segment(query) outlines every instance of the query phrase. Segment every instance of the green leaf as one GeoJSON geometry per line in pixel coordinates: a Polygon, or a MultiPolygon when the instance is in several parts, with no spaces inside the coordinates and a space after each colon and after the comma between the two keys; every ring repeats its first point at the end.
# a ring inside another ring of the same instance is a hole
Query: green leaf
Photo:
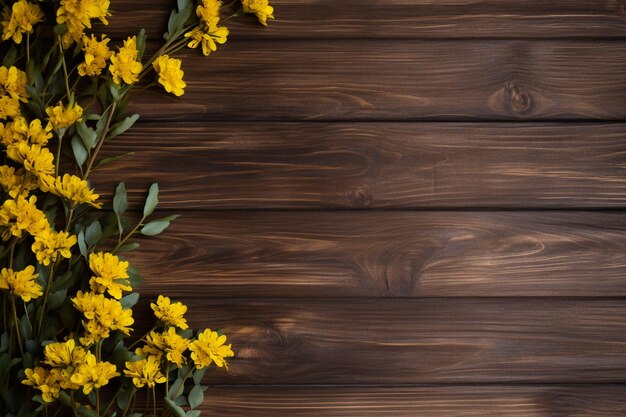
{"type": "Polygon", "coordinates": [[[58,291],[57,291],[48,295],[47,307],[49,311],[50,310],[55,309],[61,305],[65,300],[67,296],[67,289],[63,289],[58,291]]]}
{"type": "Polygon", "coordinates": [[[190,392],[188,396],[188,398],[189,404],[192,409],[196,409],[199,405],[201,405],[204,399],[204,394],[200,385],[195,385],[190,392]]]}
{"type": "Polygon", "coordinates": [[[9,338],[8,333],[5,331],[0,337],[0,352],[5,352],[8,350],[9,338]]]}
{"type": "Polygon", "coordinates": [[[173,412],[176,417],[186,417],[186,414],[184,410],[173,401],[165,396],[164,400],[164,404],[169,410],[173,412]]]}
{"type": "Polygon", "coordinates": [[[99,243],[102,237],[102,231],[100,223],[97,221],[92,222],[87,228],[85,232],[85,241],[90,248],[99,243]]]}
{"type": "Polygon", "coordinates": [[[68,29],[66,25],[64,24],[59,24],[55,25],[53,30],[55,35],[57,36],[61,36],[68,32],[68,29]]]}
{"type": "Polygon", "coordinates": [[[130,242],[132,243],[127,243],[119,247],[116,251],[116,253],[120,253],[134,250],[140,247],[140,245],[139,244],[135,242],[130,242]]]}
{"type": "Polygon", "coordinates": [[[145,29],[142,28],[139,32],[137,36],[136,46],[138,51],[138,58],[140,61],[143,56],[145,50],[146,40],[146,34],[145,29]]]}
{"type": "Polygon", "coordinates": [[[84,122],[76,123],[76,129],[86,149],[90,150],[94,148],[97,144],[97,139],[98,137],[96,132],[91,128],[87,126],[84,122]]]}
{"type": "Polygon", "coordinates": [[[11,45],[10,49],[8,51],[5,55],[2,62],[2,66],[4,66],[8,68],[12,66],[15,62],[17,57],[17,50],[15,46],[11,45]]]}
{"type": "Polygon", "coordinates": [[[79,137],[74,136],[71,141],[72,148],[75,159],[79,166],[82,166],[88,158],[88,153],[79,137]]]}
{"type": "Polygon", "coordinates": [[[170,225],[170,221],[160,221],[156,220],[158,221],[153,221],[149,223],[142,227],[140,231],[142,235],[149,236],[155,236],[161,233],[170,225]]]}
{"type": "Polygon", "coordinates": [[[139,294],[137,293],[132,293],[127,295],[120,299],[120,303],[124,309],[128,309],[131,308],[138,302],[139,298],[139,294]]]}
{"type": "Polygon", "coordinates": [[[53,282],[50,288],[50,291],[55,292],[65,289],[69,288],[73,283],[75,277],[72,273],[72,271],[67,271],[56,278],[53,282]]]}
{"type": "Polygon", "coordinates": [[[186,413],[186,417],[199,417],[201,414],[201,410],[190,410],[186,413]]]}
{"type": "Polygon", "coordinates": [[[159,190],[158,183],[153,183],[150,188],[148,195],[146,199],[143,211],[143,216],[145,218],[152,214],[158,203],[158,196],[159,190]]]}
{"type": "Polygon", "coordinates": [[[86,258],[88,257],[88,249],[87,244],[85,240],[85,235],[83,231],[79,231],[77,238],[78,242],[79,250],[82,256],[86,258]]]}
{"type": "Polygon", "coordinates": [[[198,370],[194,371],[193,378],[194,384],[199,385],[201,382],[206,372],[207,368],[205,367],[206,368],[196,369],[198,370]]]}
{"type": "Polygon", "coordinates": [[[110,139],[115,137],[123,133],[131,127],[132,127],[135,122],[139,119],[139,114],[134,114],[128,117],[127,117],[110,128],[107,137],[110,139]]]}
{"type": "MultiPolygon", "coordinates": [[[[113,201],[113,210],[118,216],[123,214],[128,208],[127,192],[124,181],[117,185],[113,201]]],[[[122,231],[119,232],[122,233],[122,231]]]]}
{"type": "Polygon", "coordinates": [[[121,159],[125,157],[130,156],[135,154],[135,152],[128,152],[123,154],[117,155],[112,157],[104,158],[97,164],[96,168],[103,166],[121,159]]]}

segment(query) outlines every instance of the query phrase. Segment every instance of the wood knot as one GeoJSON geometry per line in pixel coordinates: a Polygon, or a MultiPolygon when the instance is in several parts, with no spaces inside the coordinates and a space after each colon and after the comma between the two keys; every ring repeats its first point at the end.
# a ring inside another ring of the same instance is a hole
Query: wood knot
{"type": "Polygon", "coordinates": [[[505,106],[507,110],[515,114],[523,114],[528,113],[531,109],[532,105],[532,101],[531,96],[520,87],[513,82],[508,82],[505,86],[505,106]]]}
{"type": "Polygon", "coordinates": [[[367,186],[358,186],[352,191],[351,195],[351,199],[354,206],[358,208],[363,208],[368,207],[371,203],[373,198],[369,189],[367,186]]]}

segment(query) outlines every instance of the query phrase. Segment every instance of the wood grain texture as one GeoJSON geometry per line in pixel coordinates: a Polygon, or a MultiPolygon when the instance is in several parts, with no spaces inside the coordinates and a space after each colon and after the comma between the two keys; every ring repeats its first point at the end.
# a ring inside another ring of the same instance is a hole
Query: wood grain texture
{"type": "MultiPolygon", "coordinates": [[[[599,1],[593,0],[548,1],[540,0],[412,0],[370,0],[366,1],[344,0],[340,2],[329,0],[276,0],[271,2],[275,8],[276,20],[271,21],[269,29],[261,30],[252,17],[228,22],[232,38],[349,38],[467,38],[486,37],[509,38],[527,37],[538,38],[563,37],[626,37],[626,4],[620,0],[599,1]]],[[[106,31],[116,37],[127,36],[129,28],[146,27],[151,37],[158,38],[164,32],[170,9],[176,3],[172,0],[159,0],[148,2],[124,2],[113,0],[111,7],[114,14],[106,31]]]]}
{"type": "Polygon", "coordinates": [[[230,42],[219,49],[219,59],[210,60],[192,51],[183,55],[187,92],[182,98],[167,96],[156,90],[147,90],[137,95],[134,107],[145,120],[259,121],[344,120],[414,121],[425,120],[486,120],[583,119],[626,120],[626,61],[624,57],[625,41],[499,41],[477,40],[449,41],[318,41],[254,41],[230,42]]]}
{"type": "Polygon", "coordinates": [[[207,377],[209,383],[231,384],[375,384],[468,383],[624,383],[626,371],[626,305],[622,300],[500,299],[442,299],[409,300],[370,299],[334,300],[182,300],[189,305],[188,320],[192,327],[222,328],[234,345],[237,357],[232,359],[229,373],[213,372],[207,377]]]}
{"type": "Polygon", "coordinates": [[[510,387],[482,385],[478,386],[412,387],[323,387],[315,386],[293,387],[210,387],[206,394],[206,402],[203,409],[207,414],[225,417],[388,417],[547,417],[561,416],[576,417],[596,417],[621,416],[626,414],[626,389],[622,386],[518,386],[510,387]]]}
{"type": "Polygon", "coordinates": [[[142,249],[127,255],[147,279],[142,291],[147,294],[167,293],[172,295],[208,298],[231,297],[401,297],[542,296],[626,296],[626,213],[548,212],[345,212],[187,212],[160,238],[141,240],[142,249]]]}
{"type": "Polygon", "coordinates": [[[515,208],[626,207],[626,124],[545,124],[337,123],[254,123],[242,125],[237,123],[169,124],[141,124],[123,137],[107,144],[105,158],[133,150],[137,154],[106,167],[95,178],[95,187],[109,196],[121,178],[125,181],[133,204],[142,205],[148,185],[158,180],[161,190],[161,207],[169,209],[326,208],[515,208]]]}

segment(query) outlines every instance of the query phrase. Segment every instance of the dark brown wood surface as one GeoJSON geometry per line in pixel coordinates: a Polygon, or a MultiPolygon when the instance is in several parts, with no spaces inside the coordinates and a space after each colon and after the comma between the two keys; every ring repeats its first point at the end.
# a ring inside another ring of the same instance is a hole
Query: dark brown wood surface
{"type": "Polygon", "coordinates": [[[626,296],[626,213],[560,212],[358,212],[187,212],[164,235],[140,241],[142,249],[127,255],[145,276],[144,293],[154,294],[165,289],[174,296],[192,296],[204,298],[237,297],[417,297],[586,296],[591,297],[626,296]]]}
{"type": "MultiPolygon", "coordinates": [[[[150,89],[137,95],[135,107],[143,116],[135,128],[107,145],[106,155],[136,153],[101,170],[94,185],[108,197],[118,180],[127,182],[133,207],[139,210],[149,183],[160,182],[162,214],[184,214],[158,239],[138,239],[142,248],[126,255],[145,276],[143,305],[161,292],[187,302],[192,326],[220,328],[231,338],[236,354],[228,374],[209,371],[206,414],[228,417],[553,417],[620,417],[626,415],[626,58],[626,3],[622,0],[410,0],[274,0],[277,19],[261,29],[251,16],[230,24],[230,41],[207,59],[194,50],[182,54],[188,93],[178,99],[150,89]]],[[[152,49],[162,32],[172,3],[164,0],[111,3],[118,12],[107,31],[116,39],[147,25],[152,49]]]]}
{"type": "MultiPolygon", "coordinates": [[[[232,20],[226,24],[231,30],[231,38],[261,39],[300,38],[466,38],[489,37],[505,38],[598,37],[626,37],[626,8],[622,0],[574,0],[562,1],[528,0],[363,0],[279,0],[271,3],[275,6],[277,20],[271,21],[271,29],[259,30],[252,17],[244,21],[232,20]]],[[[129,29],[145,24],[149,37],[158,38],[165,30],[165,25],[174,2],[170,0],[158,0],[147,2],[114,2],[111,7],[115,16],[107,30],[114,37],[128,36],[129,29]]]]}
{"type": "Polygon", "coordinates": [[[406,387],[272,387],[211,387],[204,411],[210,415],[226,417],[306,417],[321,416],[344,417],[414,417],[534,417],[545,416],[592,417],[622,416],[626,414],[626,390],[621,386],[554,386],[518,385],[511,387],[496,385],[448,386],[406,387]]]}
{"type": "Polygon", "coordinates": [[[122,170],[133,204],[141,205],[149,184],[158,180],[162,191],[161,207],[178,210],[215,208],[219,209],[274,208],[448,208],[452,207],[491,208],[613,208],[626,206],[626,124],[464,123],[249,123],[244,126],[235,123],[143,124],[107,145],[106,156],[114,156],[133,150],[136,154],[102,169],[95,182],[99,190],[112,193],[122,170]]]}
{"type": "Polygon", "coordinates": [[[189,305],[189,325],[223,329],[238,349],[237,358],[232,360],[229,373],[215,371],[208,374],[207,382],[223,384],[377,384],[466,383],[622,383],[626,369],[626,304],[621,300],[571,300],[559,298],[531,299],[461,299],[441,298],[419,299],[353,299],[348,302],[333,299],[293,300],[182,299],[189,305]]]}
{"type": "Polygon", "coordinates": [[[183,98],[170,97],[152,90],[136,95],[135,107],[145,120],[262,121],[386,120],[391,121],[442,120],[501,120],[560,119],[621,120],[626,118],[626,64],[623,41],[474,40],[465,39],[439,41],[417,40],[363,40],[247,40],[228,42],[215,57],[207,58],[192,52],[185,52],[183,68],[188,75],[188,91],[183,98]]]}

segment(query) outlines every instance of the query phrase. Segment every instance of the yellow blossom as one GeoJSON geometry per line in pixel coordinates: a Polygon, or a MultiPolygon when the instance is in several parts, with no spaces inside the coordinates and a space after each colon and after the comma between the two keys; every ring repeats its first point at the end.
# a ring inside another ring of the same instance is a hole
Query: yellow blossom
{"type": "Polygon", "coordinates": [[[98,389],[108,384],[111,379],[120,376],[114,364],[106,361],[97,361],[95,354],[87,353],[85,360],[75,371],[71,377],[71,381],[83,388],[83,393],[88,394],[94,389],[98,389]]]}
{"type": "Polygon", "coordinates": [[[8,68],[4,66],[0,66],[0,119],[5,119],[9,117],[15,117],[19,116],[19,103],[22,102],[26,103],[28,98],[30,97],[26,89],[27,76],[24,72],[13,66],[8,68]]]}
{"type": "Polygon", "coordinates": [[[32,196],[27,199],[19,195],[17,199],[6,199],[0,208],[0,228],[4,228],[2,236],[3,240],[8,240],[11,236],[20,237],[26,232],[33,236],[37,236],[50,228],[48,221],[44,213],[36,207],[36,197],[32,196]]]}
{"type": "Polygon", "coordinates": [[[14,199],[19,196],[26,197],[30,192],[38,187],[38,184],[36,180],[32,175],[28,175],[23,168],[16,170],[15,168],[5,165],[0,166],[0,186],[14,199]]]}
{"type": "Polygon", "coordinates": [[[234,356],[234,353],[231,348],[232,345],[225,345],[227,338],[225,335],[221,335],[209,329],[206,329],[198,335],[198,339],[190,343],[189,348],[191,351],[191,357],[197,369],[208,367],[211,363],[215,363],[218,367],[228,367],[225,358],[234,356]]]}
{"type": "Polygon", "coordinates": [[[32,369],[30,368],[24,370],[26,379],[22,381],[22,384],[32,386],[41,392],[41,396],[44,401],[48,403],[55,401],[59,396],[61,388],[59,377],[61,375],[55,370],[52,371],[42,367],[36,367],[32,369]]]}
{"type": "Polygon", "coordinates": [[[30,34],[33,30],[33,25],[44,20],[44,15],[38,5],[29,2],[25,0],[20,0],[13,4],[10,11],[8,8],[4,10],[2,23],[3,29],[2,40],[5,41],[12,38],[15,43],[20,44],[24,34],[30,34]]]}
{"type": "Polygon", "coordinates": [[[268,5],[268,0],[242,0],[243,11],[246,13],[250,13],[255,14],[260,23],[267,27],[267,19],[274,19],[273,13],[274,11],[273,7],[268,5]]]}
{"type": "Polygon", "coordinates": [[[57,23],[66,25],[68,31],[62,37],[62,43],[65,48],[69,47],[72,43],[80,41],[83,38],[85,29],[92,28],[91,19],[99,19],[103,24],[108,24],[107,17],[111,15],[108,10],[110,4],[110,0],[60,0],[60,6],[57,11],[57,23]]]}
{"type": "Polygon", "coordinates": [[[141,388],[147,385],[149,388],[153,388],[158,383],[165,383],[166,378],[161,371],[160,366],[160,361],[154,356],[148,356],[147,358],[132,362],[125,362],[126,369],[124,371],[125,376],[132,378],[133,383],[137,388],[141,388]]]}
{"type": "Polygon", "coordinates": [[[215,28],[209,32],[197,27],[183,36],[190,38],[190,41],[187,46],[191,48],[195,48],[201,44],[203,53],[206,56],[217,49],[217,44],[223,44],[226,42],[229,31],[226,27],[221,27],[215,28]]]}
{"type": "Polygon", "coordinates": [[[170,298],[160,295],[157,300],[156,304],[151,302],[150,306],[154,312],[155,317],[167,326],[174,326],[184,330],[188,328],[187,322],[184,316],[188,308],[180,302],[171,303],[170,298]]]}
{"type": "Polygon", "coordinates": [[[66,108],[60,101],[57,106],[45,108],[49,120],[47,129],[53,128],[56,130],[64,129],[72,125],[77,122],[81,121],[83,111],[82,107],[75,103],[70,103],[66,108]]]}
{"type": "Polygon", "coordinates": [[[206,27],[216,27],[219,20],[219,16],[220,10],[222,4],[221,1],[215,0],[200,0],[199,4],[196,9],[196,14],[200,19],[201,23],[206,27]]]}
{"type": "Polygon", "coordinates": [[[111,55],[111,63],[109,69],[113,77],[113,81],[117,84],[120,84],[122,80],[127,84],[132,84],[138,81],[138,76],[143,68],[141,63],[138,59],[138,53],[136,42],[136,36],[127,38],[124,42],[124,46],[120,48],[118,52],[111,55]]]}
{"type": "Polygon", "coordinates": [[[13,99],[12,97],[4,95],[0,95],[0,119],[4,120],[5,119],[19,116],[20,114],[19,100],[13,99]]]}
{"type": "Polygon", "coordinates": [[[167,55],[161,55],[152,64],[158,76],[158,82],[164,87],[167,92],[172,93],[177,96],[183,95],[186,84],[183,80],[184,73],[180,68],[182,63],[180,59],[171,58],[167,55]]]}
{"type": "Polygon", "coordinates": [[[75,236],[63,231],[57,232],[51,229],[49,230],[45,230],[34,238],[35,240],[31,248],[33,252],[36,256],[39,263],[46,266],[55,261],[59,255],[65,258],[71,258],[71,247],[77,243],[77,238],[75,236]]]}
{"type": "Polygon", "coordinates": [[[122,299],[122,291],[131,291],[132,289],[128,280],[129,276],[127,271],[129,263],[125,261],[121,261],[118,257],[110,253],[100,252],[89,254],[89,266],[94,274],[90,281],[90,285],[93,292],[98,293],[102,293],[107,292],[116,299],[122,299]]]}
{"type": "Polygon", "coordinates": [[[132,316],[132,310],[128,309],[124,309],[119,301],[110,299],[101,294],[85,293],[79,290],[76,295],[72,300],[74,307],[83,314],[86,319],[82,322],[86,332],[85,336],[80,339],[81,344],[86,345],[91,345],[109,337],[111,331],[119,330],[126,335],[129,335],[132,328],[128,327],[134,323],[132,316]]]}
{"type": "Polygon", "coordinates": [[[24,142],[30,144],[36,144],[44,146],[48,143],[48,141],[52,136],[51,129],[43,126],[41,120],[37,119],[32,120],[30,123],[24,117],[15,117],[13,121],[5,124],[0,123],[0,141],[7,147],[19,142],[24,142]]]}
{"type": "Polygon", "coordinates": [[[187,350],[189,346],[189,340],[177,334],[175,327],[169,327],[167,330],[161,333],[152,330],[146,337],[146,345],[137,349],[134,353],[147,356],[154,356],[160,358],[165,355],[168,361],[175,364],[179,367],[182,367],[185,362],[184,354],[187,350]]]}
{"type": "Polygon", "coordinates": [[[97,202],[99,195],[89,188],[88,182],[74,175],[65,174],[61,177],[56,177],[53,181],[51,177],[45,177],[41,183],[41,187],[43,191],[52,193],[69,201],[74,205],[87,203],[97,208],[101,208],[101,203],[97,202]]]}
{"type": "Polygon", "coordinates": [[[8,268],[3,268],[0,272],[0,289],[8,290],[12,295],[20,297],[26,302],[39,297],[44,293],[41,285],[35,282],[38,274],[34,274],[35,270],[34,266],[30,265],[20,271],[15,271],[8,268]]]}
{"type": "Polygon", "coordinates": [[[103,34],[100,41],[92,34],[90,37],[83,37],[83,45],[84,61],[78,67],[78,71],[81,76],[89,76],[100,75],[102,71],[106,66],[106,61],[110,58],[112,54],[107,45],[110,40],[103,34]]]}
{"type": "Polygon", "coordinates": [[[7,148],[7,156],[14,161],[23,164],[24,168],[39,178],[48,176],[54,173],[54,155],[46,148],[36,144],[30,145],[25,142],[20,142],[12,145],[7,148]]]}

